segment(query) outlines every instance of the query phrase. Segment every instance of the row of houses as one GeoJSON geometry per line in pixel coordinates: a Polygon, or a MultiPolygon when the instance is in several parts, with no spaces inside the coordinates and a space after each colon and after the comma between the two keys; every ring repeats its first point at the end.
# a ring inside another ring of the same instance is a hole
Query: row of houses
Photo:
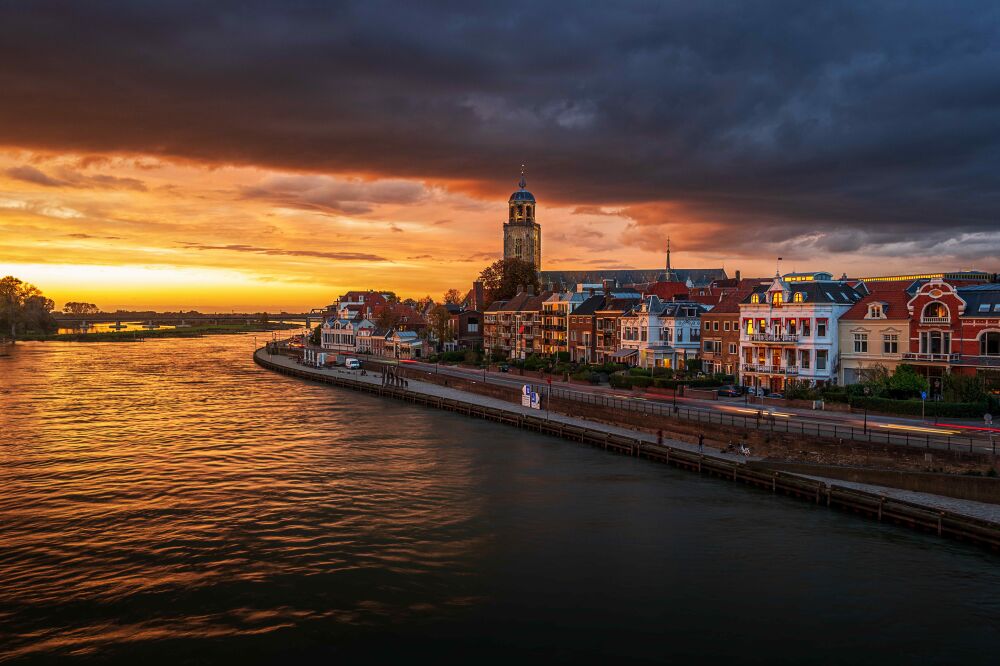
{"type": "Polygon", "coordinates": [[[982,273],[967,273],[851,279],[817,272],[719,280],[701,289],[670,281],[624,287],[613,284],[578,285],[574,291],[523,291],[509,300],[492,303],[484,312],[484,347],[499,358],[522,359],[533,354],[556,355],[580,363],[617,362],[647,368],[685,368],[695,359],[703,372],[733,375],[742,384],[781,393],[791,380],[814,386],[857,383],[876,365],[891,371],[902,362],[914,365],[931,381],[932,393],[940,391],[944,373],[996,375],[1000,370],[1000,285],[982,273]]]}
{"type": "Polygon", "coordinates": [[[429,329],[428,314],[377,292],[350,292],[329,308],[322,329],[321,349],[325,352],[419,359],[439,350],[475,349],[488,351],[494,359],[524,359],[533,355],[553,356],[579,363],[621,363],[646,368],[688,368],[696,364],[703,372],[733,375],[741,384],[780,393],[792,380],[814,386],[857,383],[878,366],[891,372],[901,363],[913,364],[929,379],[932,393],[940,393],[945,373],[987,375],[1000,389],[1000,285],[988,274],[975,272],[860,278],[835,277],[826,272],[777,274],[772,278],[734,277],[699,286],[672,280],[622,286],[611,280],[564,289],[549,287],[537,293],[528,286],[510,299],[485,304],[482,283],[475,283],[461,304],[445,304],[448,314],[447,334],[441,340],[429,329]]]}

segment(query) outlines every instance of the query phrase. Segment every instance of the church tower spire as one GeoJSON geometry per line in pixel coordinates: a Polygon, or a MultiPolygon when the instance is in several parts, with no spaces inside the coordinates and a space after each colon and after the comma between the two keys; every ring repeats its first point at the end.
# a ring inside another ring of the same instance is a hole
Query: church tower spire
{"type": "Polygon", "coordinates": [[[671,251],[670,238],[668,235],[666,247],[666,271],[664,277],[664,281],[679,281],[671,266],[671,251]]]}
{"type": "Polygon", "coordinates": [[[526,188],[525,164],[522,164],[518,184],[519,189],[510,196],[508,203],[508,219],[503,225],[504,247],[504,259],[516,259],[534,264],[536,271],[541,268],[541,233],[540,226],[535,220],[536,199],[526,188]]]}

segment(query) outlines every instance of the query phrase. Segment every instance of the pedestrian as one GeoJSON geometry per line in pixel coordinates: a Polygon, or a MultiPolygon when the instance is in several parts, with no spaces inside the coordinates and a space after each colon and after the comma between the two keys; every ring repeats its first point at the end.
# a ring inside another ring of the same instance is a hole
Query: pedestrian
{"type": "Polygon", "coordinates": [[[659,429],[657,433],[657,445],[662,447],[663,443],[663,430],[659,429]]]}
{"type": "Polygon", "coordinates": [[[699,453],[703,453],[704,451],[704,435],[705,434],[701,433],[698,438],[698,447],[699,453]]]}

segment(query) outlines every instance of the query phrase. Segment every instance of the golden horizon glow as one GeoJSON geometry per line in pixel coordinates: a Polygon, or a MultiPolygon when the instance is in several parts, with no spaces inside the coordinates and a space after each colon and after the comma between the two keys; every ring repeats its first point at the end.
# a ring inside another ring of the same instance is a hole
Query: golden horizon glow
{"type": "MultiPolygon", "coordinates": [[[[60,307],[67,301],[92,301],[104,310],[301,311],[330,303],[348,289],[390,289],[403,297],[440,296],[451,287],[465,291],[484,266],[500,256],[507,198],[516,185],[516,168],[508,190],[482,193],[472,181],[435,182],[360,174],[299,173],[249,166],[208,165],[148,156],[57,154],[0,148],[0,271],[35,284],[60,307]]],[[[538,218],[543,230],[543,269],[654,268],[664,265],[663,245],[668,231],[673,236],[674,267],[721,267],[747,275],[769,275],[770,257],[727,257],[726,248],[712,239],[723,237],[725,229],[672,202],[618,206],[578,206],[546,201],[544,176],[528,184],[539,200],[538,218]]],[[[819,265],[814,268],[836,273],[865,265],[864,256],[835,266],[819,265]]],[[[905,259],[882,262],[887,270],[908,264],[905,259]]]]}

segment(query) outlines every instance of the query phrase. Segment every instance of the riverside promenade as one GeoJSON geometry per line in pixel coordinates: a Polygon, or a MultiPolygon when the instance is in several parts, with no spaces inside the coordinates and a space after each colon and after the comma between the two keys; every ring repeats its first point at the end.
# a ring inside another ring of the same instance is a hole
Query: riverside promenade
{"type": "Polygon", "coordinates": [[[739,482],[806,500],[816,504],[853,511],[873,518],[972,542],[1000,550],[1000,506],[974,501],[781,471],[763,471],[752,466],[757,458],[726,453],[707,445],[700,452],[697,445],[664,435],[663,444],[658,444],[654,433],[588,420],[581,417],[535,409],[486,396],[412,379],[402,386],[383,386],[382,375],[337,367],[317,368],[303,365],[295,359],[279,354],[270,354],[263,348],[254,352],[254,360],[260,366],[280,373],[469,415],[597,446],[610,451],[672,465],[701,474],[739,482]]]}

